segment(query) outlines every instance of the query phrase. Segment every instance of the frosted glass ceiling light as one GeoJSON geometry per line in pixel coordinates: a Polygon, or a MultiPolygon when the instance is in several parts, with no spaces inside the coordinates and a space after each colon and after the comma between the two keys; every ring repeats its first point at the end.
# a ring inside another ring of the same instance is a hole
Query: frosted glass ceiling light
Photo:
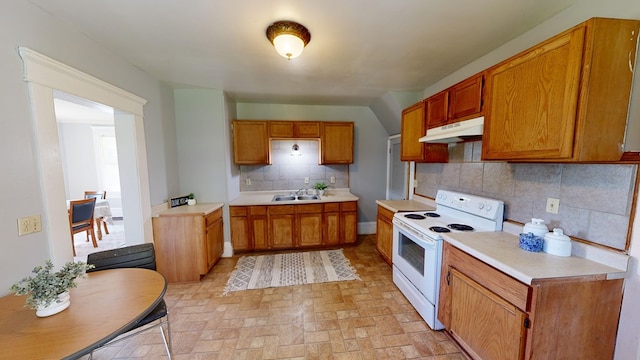
{"type": "Polygon", "coordinates": [[[307,29],[303,25],[290,21],[277,21],[269,26],[266,31],[266,36],[273,45],[278,53],[289,60],[297,57],[301,54],[305,46],[309,43],[311,35],[307,29]]]}

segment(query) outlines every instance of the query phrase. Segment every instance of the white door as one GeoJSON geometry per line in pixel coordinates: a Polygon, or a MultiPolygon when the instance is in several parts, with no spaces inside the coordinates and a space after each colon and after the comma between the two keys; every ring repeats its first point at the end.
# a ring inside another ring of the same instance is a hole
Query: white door
{"type": "Polygon", "coordinates": [[[389,137],[388,142],[387,176],[387,181],[386,200],[404,200],[408,199],[408,179],[409,163],[400,161],[401,141],[400,135],[396,135],[389,137]]]}

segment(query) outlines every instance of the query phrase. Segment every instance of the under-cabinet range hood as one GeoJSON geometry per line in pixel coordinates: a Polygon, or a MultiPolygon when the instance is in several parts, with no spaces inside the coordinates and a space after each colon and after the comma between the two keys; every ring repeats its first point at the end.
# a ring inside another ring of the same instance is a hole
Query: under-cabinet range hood
{"type": "Polygon", "coordinates": [[[450,124],[439,127],[428,129],[425,136],[419,139],[420,142],[433,143],[452,143],[464,141],[466,139],[464,138],[481,136],[483,132],[484,116],[450,124]]]}

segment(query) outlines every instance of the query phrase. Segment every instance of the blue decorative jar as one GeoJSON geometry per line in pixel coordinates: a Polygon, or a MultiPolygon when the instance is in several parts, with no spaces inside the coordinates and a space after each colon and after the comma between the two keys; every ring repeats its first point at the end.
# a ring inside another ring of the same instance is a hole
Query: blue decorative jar
{"type": "Polygon", "coordinates": [[[521,233],[519,236],[519,247],[524,250],[532,252],[539,252],[543,250],[544,241],[543,237],[537,236],[530,232],[526,233],[521,233]]]}

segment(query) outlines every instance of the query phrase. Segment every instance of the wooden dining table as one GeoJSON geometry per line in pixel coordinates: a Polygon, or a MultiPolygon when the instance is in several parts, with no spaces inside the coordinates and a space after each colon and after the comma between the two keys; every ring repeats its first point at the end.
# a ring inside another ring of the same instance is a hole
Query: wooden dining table
{"type": "Polygon", "coordinates": [[[71,289],[71,305],[60,313],[48,317],[40,318],[35,315],[35,310],[24,307],[25,296],[8,295],[0,298],[0,359],[75,359],[92,351],[132,328],[134,324],[151,312],[161,301],[166,291],[167,282],[161,274],[153,270],[134,268],[123,268],[92,272],[77,280],[78,286],[71,289]]]}

